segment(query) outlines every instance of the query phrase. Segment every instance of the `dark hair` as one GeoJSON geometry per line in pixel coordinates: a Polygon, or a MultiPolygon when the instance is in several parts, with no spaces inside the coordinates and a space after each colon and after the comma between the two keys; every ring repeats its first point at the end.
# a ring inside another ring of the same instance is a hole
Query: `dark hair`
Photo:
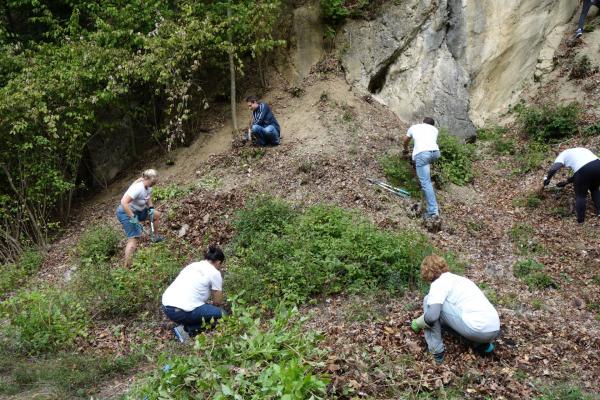
{"type": "Polygon", "coordinates": [[[204,254],[204,258],[209,261],[219,261],[223,262],[225,259],[224,253],[223,252],[219,247],[211,245],[204,254]]]}
{"type": "Polygon", "coordinates": [[[423,123],[428,124],[434,126],[435,126],[435,122],[433,118],[429,117],[426,117],[423,119],[423,123]]]}
{"type": "Polygon", "coordinates": [[[246,102],[252,102],[250,103],[257,102],[259,101],[259,98],[256,96],[253,95],[246,97],[246,102]]]}

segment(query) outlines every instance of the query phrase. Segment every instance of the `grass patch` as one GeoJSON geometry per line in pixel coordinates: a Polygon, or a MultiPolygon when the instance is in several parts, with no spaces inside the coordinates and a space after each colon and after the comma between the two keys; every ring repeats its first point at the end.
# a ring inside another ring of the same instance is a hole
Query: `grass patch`
{"type": "Polygon", "coordinates": [[[87,308],[103,317],[120,317],[131,316],[155,307],[159,304],[161,294],[176,276],[182,268],[182,260],[165,245],[161,243],[138,250],[134,257],[132,266],[128,268],[119,267],[112,269],[106,264],[102,263],[83,264],[78,272],[75,281],[75,290],[84,301],[87,308]]]}
{"type": "Polygon", "coordinates": [[[518,252],[522,255],[535,254],[541,254],[544,250],[543,246],[539,243],[533,238],[534,232],[533,228],[529,225],[524,223],[520,223],[513,226],[509,232],[509,236],[517,248],[518,252]]]}
{"type": "Polygon", "coordinates": [[[394,186],[401,187],[410,192],[412,197],[416,197],[420,196],[420,186],[413,168],[409,161],[403,158],[399,155],[386,155],[381,159],[380,163],[387,180],[394,186]]]}
{"type": "Polygon", "coordinates": [[[5,329],[6,346],[12,348],[21,353],[30,354],[36,354],[52,352],[72,348],[78,336],[86,336],[87,332],[88,319],[84,308],[76,297],[67,292],[53,289],[22,291],[0,304],[0,309],[3,318],[9,322],[5,329]]]}
{"type": "Polygon", "coordinates": [[[472,162],[475,157],[475,145],[463,143],[458,137],[449,134],[442,128],[438,137],[438,145],[440,149],[441,156],[437,163],[433,163],[433,168],[440,179],[442,184],[451,183],[462,186],[472,182],[474,176],[472,168],[472,162]]]}
{"type": "Polygon", "coordinates": [[[542,200],[539,194],[536,190],[535,192],[531,192],[519,197],[515,198],[513,201],[513,206],[517,207],[521,207],[536,208],[541,204],[542,200]]]}
{"type": "Polygon", "coordinates": [[[318,336],[315,332],[307,331],[296,311],[278,308],[273,319],[265,321],[254,308],[241,309],[234,306],[232,317],[223,319],[213,335],[198,335],[196,348],[211,350],[197,352],[192,355],[163,359],[159,365],[164,365],[144,385],[134,389],[126,398],[133,399],[159,399],[168,394],[168,398],[239,399],[321,399],[326,397],[327,379],[315,370],[325,353],[317,349],[318,336]]]}
{"type": "Polygon", "coordinates": [[[491,126],[491,127],[479,129],[477,131],[477,138],[482,141],[487,141],[491,142],[491,147],[494,153],[498,155],[512,155],[516,153],[516,147],[517,149],[516,141],[512,138],[506,137],[507,129],[500,126],[491,126]]]}
{"type": "Polygon", "coordinates": [[[591,395],[584,392],[579,388],[568,384],[562,384],[551,387],[548,387],[541,390],[542,395],[535,400],[592,400],[597,397],[591,395]]]}
{"type": "Polygon", "coordinates": [[[43,359],[12,360],[11,369],[5,377],[9,379],[4,385],[0,385],[0,394],[14,395],[27,390],[42,388],[46,390],[50,387],[57,389],[56,398],[90,397],[100,390],[102,382],[114,377],[127,374],[143,360],[143,356],[138,353],[125,356],[109,356],[62,353],[53,358],[43,359]]]}
{"type": "Polygon", "coordinates": [[[393,233],[381,230],[353,213],[335,207],[318,205],[309,208],[303,212],[292,208],[287,204],[281,201],[263,197],[253,201],[239,213],[235,222],[237,233],[233,246],[234,257],[230,260],[226,283],[231,293],[241,293],[240,297],[249,302],[272,308],[283,299],[293,303],[305,301],[311,297],[345,292],[352,293],[373,289],[388,290],[392,292],[402,291],[407,285],[417,282],[420,262],[432,249],[425,236],[409,230],[393,233]]]}
{"type": "Polygon", "coordinates": [[[166,201],[175,199],[183,197],[189,195],[194,190],[193,186],[184,186],[174,183],[165,186],[161,186],[153,187],[152,198],[156,201],[166,201]]]}
{"type": "Polygon", "coordinates": [[[98,225],[91,227],[84,232],[78,241],[76,249],[82,264],[107,262],[117,251],[121,237],[120,232],[107,225],[98,225]]]}
{"type": "Polygon", "coordinates": [[[531,259],[518,261],[513,267],[513,274],[518,278],[524,281],[530,289],[558,288],[559,286],[553,279],[544,272],[544,265],[531,259]]]}
{"type": "Polygon", "coordinates": [[[494,288],[490,287],[490,285],[484,282],[478,285],[480,289],[481,289],[485,296],[493,305],[497,305],[498,303],[498,296],[496,291],[494,288]]]}
{"type": "Polygon", "coordinates": [[[36,250],[26,250],[21,256],[17,263],[3,264],[0,270],[0,299],[4,298],[9,292],[19,288],[24,284],[28,277],[36,273],[42,265],[44,259],[41,253],[36,250]]]}
{"type": "Polygon", "coordinates": [[[518,120],[525,135],[529,138],[541,143],[556,142],[574,135],[578,132],[579,118],[581,111],[580,105],[576,103],[572,103],[565,105],[545,105],[540,107],[532,106],[525,106],[522,102],[513,109],[517,114],[518,120]]]}
{"type": "Polygon", "coordinates": [[[534,141],[530,142],[524,147],[520,149],[516,156],[516,161],[517,167],[514,172],[524,174],[538,170],[545,160],[550,149],[547,144],[534,141]]]}

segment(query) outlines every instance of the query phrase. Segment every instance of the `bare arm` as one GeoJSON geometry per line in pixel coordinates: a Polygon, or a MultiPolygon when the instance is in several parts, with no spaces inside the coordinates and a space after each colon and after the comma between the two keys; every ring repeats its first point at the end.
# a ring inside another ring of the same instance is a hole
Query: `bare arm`
{"type": "Polygon", "coordinates": [[[133,217],[134,214],[130,207],[130,204],[133,199],[128,195],[126,194],[122,197],[121,202],[121,204],[125,212],[129,217],[133,217]]]}
{"type": "Polygon", "coordinates": [[[223,302],[223,292],[221,291],[216,290],[212,290],[212,301],[213,305],[217,306],[221,306],[223,302]]]}
{"type": "Polygon", "coordinates": [[[404,152],[408,152],[408,147],[411,139],[412,138],[408,136],[404,136],[403,139],[402,143],[404,152]]]}

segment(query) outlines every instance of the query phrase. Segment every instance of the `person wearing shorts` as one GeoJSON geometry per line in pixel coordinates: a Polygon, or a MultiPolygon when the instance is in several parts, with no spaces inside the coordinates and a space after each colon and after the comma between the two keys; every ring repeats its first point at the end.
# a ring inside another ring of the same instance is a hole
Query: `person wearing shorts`
{"type": "MultiPolygon", "coordinates": [[[[159,229],[157,223],[160,218],[160,213],[154,209],[151,197],[152,192],[152,188],[156,183],[158,179],[157,172],[153,169],[148,169],[129,187],[123,196],[119,205],[116,211],[116,215],[123,228],[127,238],[127,244],[125,250],[125,267],[131,266],[132,259],[139,242],[139,239],[143,230],[141,222],[151,218],[153,219],[155,232],[159,229]]],[[[160,236],[155,234],[154,241],[161,241],[164,239],[160,236]]]]}

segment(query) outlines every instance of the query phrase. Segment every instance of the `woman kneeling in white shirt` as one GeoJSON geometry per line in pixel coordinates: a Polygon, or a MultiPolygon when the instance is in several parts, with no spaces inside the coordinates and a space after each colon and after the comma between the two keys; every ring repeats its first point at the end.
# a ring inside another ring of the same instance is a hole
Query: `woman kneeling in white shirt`
{"type": "Polygon", "coordinates": [[[445,349],[442,338],[442,327],[449,328],[472,343],[476,351],[483,353],[491,353],[494,349],[493,341],[500,335],[500,323],[498,313],[479,288],[470,280],[464,277],[450,273],[446,261],[438,255],[430,255],[424,259],[421,265],[421,276],[424,281],[431,282],[429,294],[424,298],[424,314],[417,319],[413,320],[411,326],[416,333],[425,328],[425,337],[429,350],[438,364],[443,362],[445,349]]]}

